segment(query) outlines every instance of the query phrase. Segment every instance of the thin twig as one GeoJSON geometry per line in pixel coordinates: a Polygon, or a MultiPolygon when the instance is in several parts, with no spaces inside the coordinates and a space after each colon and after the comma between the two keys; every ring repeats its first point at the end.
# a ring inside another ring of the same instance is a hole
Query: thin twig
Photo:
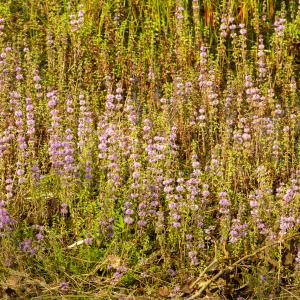
{"type": "Polygon", "coordinates": [[[218,264],[218,260],[216,259],[214,259],[201,273],[197,279],[197,280],[194,281],[190,286],[191,289],[200,281],[205,273],[218,264]]]}
{"type": "Polygon", "coordinates": [[[202,286],[200,290],[195,293],[195,294],[188,298],[187,299],[187,300],[191,300],[195,299],[202,294],[202,293],[209,285],[220,277],[227,269],[226,268],[222,270],[221,270],[212,278],[204,284],[202,286]]]}

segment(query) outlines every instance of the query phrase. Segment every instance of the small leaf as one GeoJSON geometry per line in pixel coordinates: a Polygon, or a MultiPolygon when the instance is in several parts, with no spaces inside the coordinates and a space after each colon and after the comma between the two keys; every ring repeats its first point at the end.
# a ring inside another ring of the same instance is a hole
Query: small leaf
{"type": "Polygon", "coordinates": [[[116,223],[116,227],[117,227],[122,230],[126,227],[125,226],[124,220],[122,216],[120,216],[118,222],[116,223]]]}

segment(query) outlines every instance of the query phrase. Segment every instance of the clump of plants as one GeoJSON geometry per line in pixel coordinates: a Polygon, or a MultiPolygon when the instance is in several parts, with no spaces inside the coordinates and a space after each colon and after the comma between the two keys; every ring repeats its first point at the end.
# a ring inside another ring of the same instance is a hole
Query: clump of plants
{"type": "Polygon", "coordinates": [[[17,0],[0,3],[0,178],[0,297],[74,297],[108,299],[137,299],[141,296],[150,298],[199,299],[206,296],[215,299],[273,299],[283,297],[299,297],[300,245],[300,142],[299,59],[300,7],[298,1],[157,1],[152,0],[130,1],[41,1],[17,0]]]}

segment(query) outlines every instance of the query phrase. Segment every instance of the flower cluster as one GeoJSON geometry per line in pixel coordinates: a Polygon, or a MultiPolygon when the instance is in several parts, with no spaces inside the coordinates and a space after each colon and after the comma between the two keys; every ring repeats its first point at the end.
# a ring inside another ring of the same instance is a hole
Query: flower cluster
{"type": "Polygon", "coordinates": [[[77,14],[77,15],[72,14],[70,15],[70,19],[71,31],[74,32],[78,31],[83,25],[84,21],[84,7],[81,3],[79,7],[80,9],[77,14]]]}
{"type": "Polygon", "coordinates": [[[282,37],[284,32],[286,20],[284,17],[284,16],[279,17],[281,18],[276,18],[274,25],[275,29],[275,31],[278,37],[282,37]]]}
{"type": "Polygon", "coordinates": [[[16,221],[12,219],[8,211],[5,207],[7,203],[6,201],[0,200],[0,237],[3,237],[13,229],[16,222],[16,221]]]}

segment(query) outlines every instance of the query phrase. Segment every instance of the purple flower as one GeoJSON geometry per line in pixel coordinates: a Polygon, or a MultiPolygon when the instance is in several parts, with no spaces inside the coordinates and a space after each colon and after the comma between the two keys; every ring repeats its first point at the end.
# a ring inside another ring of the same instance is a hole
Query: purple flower
{"type": "Polygon", "coordinates": [[[210,194],[210,192],[206,190],[205,189],[202,193],[203,197],[208,197],[210,194]]]}
{"type": "Polygon", "coordinates": [[[184,191],[184,187],[182,186],[177,186],[176,189],[177,192],[181,192],[184,191]]]}
{"type": "Polygon", "coordinates": [[[159,202],[157,201],[151,201],[150,205],[153,207],[157,207],[159,204],[159,202]]]}
{"type": "Polygon", "coordinates": [[[62,203],[61,206],[61,210],[60,211],[62,215],[66,215],[68,212],[68,204],[66,203],[62,203]]]}
{"type": "Polygon", "coordinates": [[[60,283],[59,288],[64,292],[66,292],[69,288],[69,287],[68,283],[63,281],[63,282],[60,283]]]}
{"type": "Polygon", "coordinates": [[[220,196],[222,198],[227,196],[227,193],[225,192],[220,192],[219,194],[219,198],[220,196]]]}
{"type": "Polygon", "coordinates": [[[174,189],[174,188],[170,186],[166,186],[164,189],[164,192],[167,193],[171,193],[174,189]]]}
{"type": "Polygon", "coordinates": [[[193,235],[191,234],[186,234],[186,238],[187,240],[191,240],[193,237],[193,235]]]}
{"type": "Polygon", "coordinates": [[[48,103],[49,108],[50,107],[54,107],[56,104],[56,100],[55,99],[51,99],[48,103]]]}
{"type": "Polygon", "coordinates": [[[227,32],[223,31],[222,31],[220,35],[221,35],[221,37],[225,38],[227,36],[227,32]]]}
{"type": "Polygon", "coordinates": [[[39,242],[43,240],[44,239],[44,235],[40,232],[36,235],[36,237],[38,241],[39,242]]]}
{"type": "Polygon", "coordinates": [[[32,240],[28,239],[26,240],[22,243],[21,244],[20,246],[22,251],[24,252],[28,252],[31,248],[31,241],[32,240]]]}
{"type": "Polygon", "coordinates": [[[145,217],[146,216],[146,212],[144,211],[140,211],[139,213],[138,211],[138,216],[141,217],[145,217]]]}
{"type": "Polygon", "coordinates": [[[133,224],[134,220],[134,219],[128,216],[127,215],[124,219],[124,222],[129,225],[133,224]]]}
{"type": "Polygon", "coordinates": [[[113,275],[114,278],[116,279],[120,279],[122,277],[122,273],[118,272],[115,272],[113,275]]]}
{"type": "Polygon", "coordinates": [[[173,222],[173,227],[178,228],[182,225],[178,222],[173,222]]]}
{"type": "Polygon", "coordinates": [[[135,173],[134,171],[132,175],[134,179],[138,179],[140,177],[140,173],[135,171],[135,173]]]}
{"type": "Polygon", "coordinates": [[[127,209],[125,212],[126,215],[130,215],[134,214],[134,211],[131,209],[127,209]]]}
{"type": "Polygon", "coordinates": [[[292,189],[288,189],[286,193],[283,198],[283,200],[287,203],[291,201],[293,197],[293,193],[294,194],[292,189]]]}
{"type": "Polygon", "coordinates": [[[173,216],[174,220],[179,221],[181,218],[181,216],[175,213],[171,216],[173,216]]]}
{"type": "Polygon", "coordinates": [[[148,223],[144,220],[140,220],[137,222],[140,227],[143,227],[148,223]]]}
{"type": "Polygon", "coordinates": [[[85,239],[84,242],[85,244],[90,245],[92,244],[93,240],[93,238],[91,237],[89,237],[85,239]]]}
{"type": "Polygon", "coordinates": [[[25,173],[26,172],[22,169],[18,169],[16,172],[17,175],[20,176],[24,175],[25,173]]]}
{"type": "Polygon", "coordinates": [[[219,203],[221,206],[230,206],[230,202],[226,199],[224,198],[220,200],[219,203]]]}

